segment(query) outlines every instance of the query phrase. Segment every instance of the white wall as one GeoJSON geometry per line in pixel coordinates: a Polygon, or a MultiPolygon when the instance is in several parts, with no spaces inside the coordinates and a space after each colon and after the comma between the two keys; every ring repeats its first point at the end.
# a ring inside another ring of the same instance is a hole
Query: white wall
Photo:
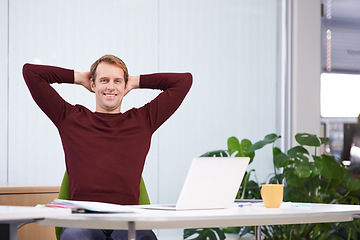
{"type": "MultiPolygon", "coordinates": [[[[9,49],[9,70],[1,68],[1,76],[9,75],[9,90],[0,95],[9,95],[9,104],[1,103],[1,109],[9,107],[9,125],[7,129],[1,128],[1,137],[9,130],[9,139],[1,138],[8,145],[9,172],[2,170],[6,163],[1,156],[1,174],[7,174],[0,181],[4,181],[8,176],[9,182],[59,185],[64,171],[64,158],[57,130],[35,104],[27,90],[21,74],[22,65],[26,62],[38,62],[72,68],[79,71],[86,71],[94,60],[105,53],[111,53],[123,58],[132,74],[148,73],[162,71],[191,71],[194,77],[194,84],[183,104],[173,117],[163,125],[153,137],[153,141],[147,161],[144,176],[152,202],[172,202],[176,200],[192,158],[210,150],[225,149],[228,137],[248,138],[253,141],[261,140],[267,133],[276,132],[277,36],[277,0],[217,0],[179,1],[151,0],[81,1],[59,0],[55,1],[39,0],[9,0],[9,49]]],[[[72,103],[80,103],[94,110],[94,96],[78,86],[62,85],[55,87],[65,99],[72,103]]],[[[256,169],[258,180],[264,180],[273,169],[270,148],[259,153],[251,167],[256,169]]],[[[123,110],[143,104],[153,98],[158,92],[138,90],[129,94],[123,104],[123,110]]],[[[1,32],[7,34],[6,25],[1,21],[1,32]]],[[[5,124],[6,116],[2,115],[0,121],[5,124]]],[[[1,35],[1,43],[8,38],[1,35]]],[[[1,14],[1,20],[7,18],[1,14]]],[[[1,78],[2,84],[6,78],[1,78]]],[[[7,4],[2,0],[1,5],[7,4]]]]}
{"type": "Polygon", "coordinates": [[[7,159],[8,151],[7,147],[8,131],[8,56],[8,0],[0,0],[0,80],[1,84],[0,91],[0,112],[1,110],[0,119],[0,182],[7,182],[7,175],[8,163],[7,165],[8,157],[7,159]]]}

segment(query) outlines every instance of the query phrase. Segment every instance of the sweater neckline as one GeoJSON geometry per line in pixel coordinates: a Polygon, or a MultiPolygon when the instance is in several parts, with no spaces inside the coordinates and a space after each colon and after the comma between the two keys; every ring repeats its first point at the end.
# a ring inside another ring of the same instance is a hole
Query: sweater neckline
{"type": "Polygon", "coordinates": [[[94,114],[100,116],[108,117],[117,116],[122,116],[123,114],[122,112],[118,113],[108,113],[96,112],[95,110],[94,114]]]}

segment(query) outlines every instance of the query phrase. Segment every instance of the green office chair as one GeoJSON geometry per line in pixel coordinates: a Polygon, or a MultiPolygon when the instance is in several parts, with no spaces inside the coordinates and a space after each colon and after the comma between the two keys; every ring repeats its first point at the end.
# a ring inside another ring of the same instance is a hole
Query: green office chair
{"type": "MultiPolygon", "coordinates": [[[[68,175],[66,170],[65,172],[60,189],[59,193],[58,198],[61,199],[69,200],[71,196],[70,195],[69,180],[68,175]]],[[[143,178],[141,176],[140,189],[139,204],[142,205],[146,205],[150,204],[150,202],[143,178]]],[[[62,227],[55,227],[55,232],[57,240],[60,240],[60,235],[62,231],[62,227]]]]}

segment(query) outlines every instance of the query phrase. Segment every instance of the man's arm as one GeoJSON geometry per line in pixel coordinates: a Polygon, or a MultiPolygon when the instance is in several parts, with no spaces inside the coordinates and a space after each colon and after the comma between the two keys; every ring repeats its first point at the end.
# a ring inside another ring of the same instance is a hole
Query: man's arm
{"type": "Polygon", "coordinates": [[[94,92],[91,87],[90,72],[78,72],[74,71],[74,83],[80,85],[84,86],[85,88],[91,92],[94,92]]]}
{"type": "Polygon", "coordinates": [[[74,83],[74,74],[73,70],[50,66],[43,65],[25,64],[23,67],[23,73],[24,79],[32,96],[34,100],[37,104],[42,110],[51,120],[56,125],[60,123],[64,118],[66,114],[66,107],[70,106],[49,84],[56,83],[74,83]]]}
{"type": "Polygon", "coordinates": [[[154,99],[143,107],[148,112],[150,123],[150,127],[153,132],[163,124],[177,109],[181,104],[191,87],[192,83],[192,75],[189,73],[159,73],[155,74],[141,75],[140,78],[140,88],[158,89],[163,91],[154,99]]]}
{"type": "Polygon", "coordinates": [[[131,90],[136,89],[140,87],[140,76],[130,76],[129,74],[128,79],[128,81],[125,87],[125,95],[131,91],[131,90]]]}

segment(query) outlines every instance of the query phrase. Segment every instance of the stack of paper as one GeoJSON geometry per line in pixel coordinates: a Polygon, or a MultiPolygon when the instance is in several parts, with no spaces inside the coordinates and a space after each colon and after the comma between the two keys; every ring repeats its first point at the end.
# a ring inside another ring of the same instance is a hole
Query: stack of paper
{"type": "Polygon", "coordinates": [[[44,205],[50,207],[65,208],[69,208],[73,209],[73,212],[84,213],[88,212],[107,213],[132,213],[137,211],[136,209],[131,206],[120,205],[100,202],[82,201],[66,200],[60,199],[56,199],[50,204],[49,204],[44,205]]]}

